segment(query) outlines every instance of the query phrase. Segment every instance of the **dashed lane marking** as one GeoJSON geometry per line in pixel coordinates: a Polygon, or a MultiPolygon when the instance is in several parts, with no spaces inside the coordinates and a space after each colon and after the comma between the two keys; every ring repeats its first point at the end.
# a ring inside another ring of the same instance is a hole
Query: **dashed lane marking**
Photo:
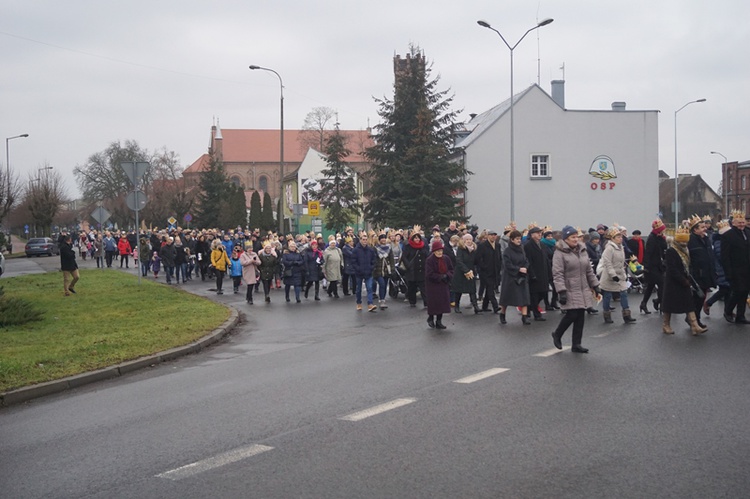
{"type": "Polygon", "coordinates": [[[566,346],[561,350],[559,350],[556,348],[551,349],[547,350],[534,354],[533,355],[533,356],[538,357],[549,357],[555,354],[557,354],[570,349],[572,347],[566,346]]]}
{"type": "Polygon", "coordinates": [[[592,338],[601,338],[609,336],[611,333],[611,331],[609,331],[607,332],[602,333],[595,335],[593,335],[592,338]]]}
{"type": "Polygon", "coordinates": [[[407,405],[417,401],[413,398],[403,398],[401,399],[397,399],[357,412],[348,415],[340,418],[339,419],[347,421],[358,421],[407,405]]]}
{"type": "Polygon", "coordinates": [[[159,478],[165,478],[176,481],[213,469],[229,464],[272,450],[274,448],[267,446],[254,444],[235,449],[227,452],[156,475],[159,478]]]}
{"type": "Polygon", "coordinates": [[[510,369],[504,368],[493,368],[488,370],[453,381],[456,383],[469,384],[507,371],[510,369]]]}

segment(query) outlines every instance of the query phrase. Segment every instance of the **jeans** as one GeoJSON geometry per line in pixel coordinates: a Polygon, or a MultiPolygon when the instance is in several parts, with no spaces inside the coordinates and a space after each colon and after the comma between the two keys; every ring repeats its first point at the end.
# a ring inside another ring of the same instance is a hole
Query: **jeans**
{"type": "Polygon", "coordinates": [[[150,263],[149,261],[142,261],[141,264],[141,275],[145,278],[148,274],[150,263]]]}
{"type": "MultiPolygon", "coordinates": [[[[613,292],[606,291],[602,291],[603,298],[602,303],[603,311],[608,312],[609,310],[610,302],[613,296],[613,292]]],[[[626,291],[619,292],[621,306],[623,310],[629,309],[628,296],[626,291]]]]}
{"type": "Polygon", "coordinates": [[[163,265],[166,278],[166,283],[171,284],[172,279],[174,275],[174,266],[163,265]]]}
{"type": "Polygon", "coordinates": [[[176,264],[175,268],[176,278],[176,279],[179,284],[181,274],[182,276],[182,280],[184,283],[187,278],[187,263],[182,263],[180,264],[176,264]]]}
{"type": "Polygon", "coordinates": [[[378,294],[379,296],[379,300],[385,300],[387,292],[387,281],[383,276],[377,278],[373,278],[377,285],[378,294]]]}
{"type": "Polygon", "coordinates": [[[362,304],[362,298],[361,294],[362,290],[362,283],[364,280],[367,295],[366,297],[368,305],[373,305],[372,288],[373,280],[372,276],[356,276],[356,304],[362,304]]]}

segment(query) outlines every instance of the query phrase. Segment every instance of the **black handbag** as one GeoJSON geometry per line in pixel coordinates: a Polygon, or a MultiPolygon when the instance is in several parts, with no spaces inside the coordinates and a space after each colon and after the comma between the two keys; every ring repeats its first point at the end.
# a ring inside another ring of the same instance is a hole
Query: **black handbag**
{"type": "Polygon", "coordinates": [[[689,275],[691,283],[691,289],[693,296],[697,299],[702,300],[705,298],[705,294],[701,288],[700,288],[695,280],[692,275],[689,275]]]}

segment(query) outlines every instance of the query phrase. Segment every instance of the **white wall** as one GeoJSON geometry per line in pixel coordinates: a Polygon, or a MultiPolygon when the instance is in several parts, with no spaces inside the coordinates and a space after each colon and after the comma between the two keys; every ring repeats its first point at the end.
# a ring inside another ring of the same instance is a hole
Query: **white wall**
{"type": "MultiPolygon", "coordinates": [[[[518,226],[523,227],[532,221],[560,230],[566,223],[586,229],[601,223],[608,225],[615,223],[647,233],[658,212],[658,132],[656,111],[564,111],[536,86],[515,104],[515,215],[518,226]],[[589,174],[590,165],[599,154],[612,158],[617,177],[607,182],[607,189],[591,189],[592,182],[600,186],[602,181],[589,174]],[[530,180],[531,154],[550,154],[550,180],[530,180]]],[[[510,116],[507,112],[500,120],[466,148],[466,167],[475,174],[469,177],[467,193],[467,209],[472,222],[483,228],[501,229],[510,222],[509,150],[510,116]]]]}

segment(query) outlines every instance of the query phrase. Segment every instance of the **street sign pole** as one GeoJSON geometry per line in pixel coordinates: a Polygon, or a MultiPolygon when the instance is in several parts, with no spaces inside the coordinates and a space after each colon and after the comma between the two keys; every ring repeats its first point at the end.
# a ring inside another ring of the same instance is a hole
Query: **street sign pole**
{"type": "Polygon", "coordinates": [[[141,275],[140,266],[144,263],[140,261],[141,252],[140,251],[140,238],[139,229],[140,231],[139,214],[140,207],[139,200],[139,185],[142,177],[143,177],[151,165],[147,162],[122,162],[121,167],[131,182],[134,188],[134,206],[130,208],[135,210],[135,218],[136,226],[135,230],[136,238],[136,252],[138,256],[139,264],[136,268],[139,287],[141,283],[141,275]]]}

